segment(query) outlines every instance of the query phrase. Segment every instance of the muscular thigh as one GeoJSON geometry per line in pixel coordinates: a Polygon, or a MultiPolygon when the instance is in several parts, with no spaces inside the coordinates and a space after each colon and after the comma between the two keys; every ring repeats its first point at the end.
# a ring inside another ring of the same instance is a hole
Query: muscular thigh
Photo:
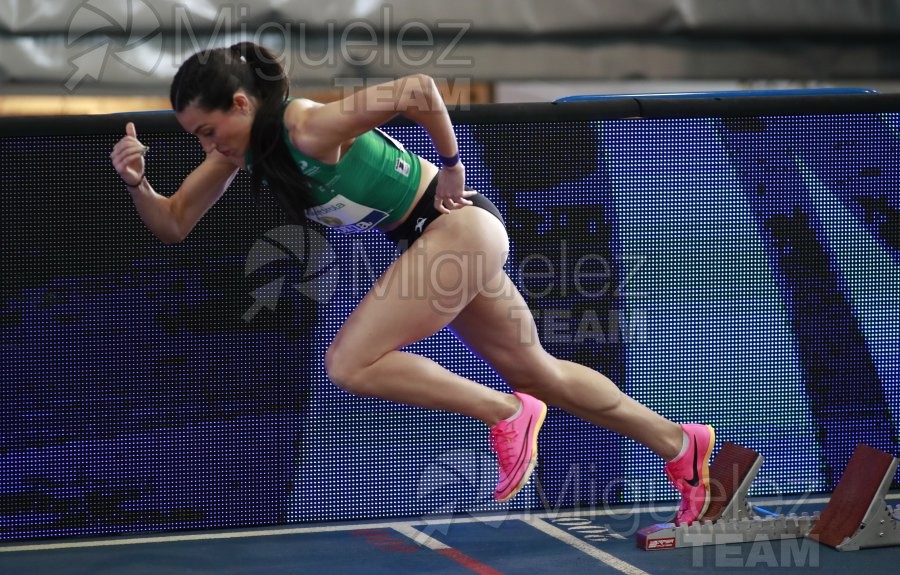
{"type": "Polygon", "coordinates": [[[375,284],[343,325],[332,345],[332,352],[340,351],[344,359],[368,365],[389,351],[395,350],[433,334],[451,322],[485,286],[501,273],[506,254],[506,232],[493,216],[477,208],[464,208],[434,221],[419,240],[396,260],[375,284]]]}
{"type": "Polygon", "coordinates": [[[450,327],[469,348],[488,362],[510,384],[517,388],[517,383],[537,377],[545,377],[545,371],[553,367],[552,357],[541,346],[533,317],[522,296],[504,271],[491,286],[473,299],[469,304],[451,323],[450,327]]]}

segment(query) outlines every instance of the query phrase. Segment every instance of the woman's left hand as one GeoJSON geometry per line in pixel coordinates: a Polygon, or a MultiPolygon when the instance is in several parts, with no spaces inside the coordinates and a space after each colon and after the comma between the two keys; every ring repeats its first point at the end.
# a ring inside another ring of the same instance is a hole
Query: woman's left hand
{"type": "Polygon", "coordinates": [[[452,211],[472,204],[468,197],[476,194],[477,191],[465,190],[465,171],[464,166],[460,163],[450,167],[445,167],[440,170],[434,203],[436,209],[440,212],[446,214],[452,211]]]}

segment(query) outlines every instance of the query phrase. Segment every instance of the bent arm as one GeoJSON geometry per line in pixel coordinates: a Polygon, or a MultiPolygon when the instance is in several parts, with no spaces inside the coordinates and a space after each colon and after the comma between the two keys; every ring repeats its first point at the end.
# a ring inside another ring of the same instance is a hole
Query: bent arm
{"type": "MultiPolygon", "coordinates": [[[[295,100],[289,106],[285,118],[293,145],[303,153],[325,162],[335,162],[339,157],[342,144],[386,122],[398,114],[406,117],[424,127],[440,157],[455,158],[459,152],[458,144],[449,114],[441,94],[431,77],[423,74],[417,74],[361,90],[342,100],[326,104],[318,104],[309,101],[295,100]]],[[[462,163],[457,162],[442,170],[435,193],[435,208],[442,214],[472,203],[466,198],[476,192],[465,191],[465,171],[462,163]]]]}
{"type": "Polygon", "coordinates": [[[458,146],[452,124],[441,94],[431,77],[424,74],[416,74],[361,90],[339,101],[323,104],[300,100],[293,101],[286,112],[286,120],[292,142],[303,153],[326,161],[343,143],[385,123],[398,114],[406,117],[422,126],[430,136],[438,153],[442,156],[451,157],[458,153],[458,146]]]}
{"type": "Polygon", "coordinates": [[[142,179],[138,186],[128,187],[132,199],[143,222],[152,233],[165,243],[175,243],[184,240],[204,215],[218,200],[230,184],[238,170],[236,166],[214,152],[208,156],[196,169],[187,176],[177,191],[171,196],[167,197],[157,193],[146,178],[142,179]]]}

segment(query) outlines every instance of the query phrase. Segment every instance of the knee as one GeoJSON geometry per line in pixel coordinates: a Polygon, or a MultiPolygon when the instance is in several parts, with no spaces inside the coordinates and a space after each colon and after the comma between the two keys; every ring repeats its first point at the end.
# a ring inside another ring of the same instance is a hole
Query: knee
{"type": "Polygon", "coordinates": [[[326,373],[330,381],[340,389],[356,395],[371,395],[365,391],[363,383],[366,379],[362,373],[366,370],[355,361],[352,353],[346,350],[341,346],[333,342],[325,352],[325,365],[326,373]]]}

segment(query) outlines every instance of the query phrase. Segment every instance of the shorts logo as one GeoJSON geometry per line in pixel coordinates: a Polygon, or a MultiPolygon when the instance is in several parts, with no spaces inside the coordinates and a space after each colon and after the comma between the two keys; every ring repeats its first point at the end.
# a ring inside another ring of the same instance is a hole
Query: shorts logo
{"type": "Polygon", "coordinates": [[[410,164],[402,159],[403,158],[398,158],[395,168],[396,171],[406,177],[408,177],[410,173],[410,164]]]}
{"type": "Polygon", "coordinates": [[[428,220],[428,218],[418,218],[417,222],[415,226],[415,232],[417,233],[421,233],[424,231],[424,227],[428,220]]]}

